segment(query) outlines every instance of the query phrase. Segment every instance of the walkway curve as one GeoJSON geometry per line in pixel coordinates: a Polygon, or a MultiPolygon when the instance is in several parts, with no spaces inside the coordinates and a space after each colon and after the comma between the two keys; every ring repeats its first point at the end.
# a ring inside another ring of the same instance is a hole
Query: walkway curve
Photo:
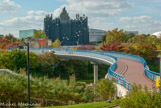
{"type": "MultiPolygon", "coordinates": [[[[130,90],[130,85],[134,83],[139,84],[143,87],[146,85],[150,90],[154,84],[154,82],[153,82],[156,77],[159,74],[146,69],[146,63],[144,59],[138,56],[121,53],[116,52],[104,51],[97,51],[79,50],[72,50],[68,48],[64,50],[51,48],[50,51],[54,51],[56,52],[55,54],[61,57],[67,58],[71,59],[72,58],[80,60],[85,60],[101,63],[108,65],[111,65],[109,69],[108,70],[108,77],[111,78],[115,78],[117,83],[123,86],[129,90],[130,90]],[[150,78],[151,80],[147,79],[150,78]],[[151,81],[152,79],[153,81],[151,81]]],[[[37,49],[36,53],[42,53],[40,52],[37,49]]],[[[34,52],[36,51],[35,50],[31,50],[34,52]]],[[[48,51],[50,50],[45,50],[48,51]]]]}
{"type": "MultiPolygon", "coordinates": [[[[137,85],[139,84],[143,87],[146,85],[149,89],[153,89],[151,88],[153,87],[155,83],[150,80],[149,79],[145,77],[144,73],[144,69],[141,63],[134,61],[122,58],[118,58],[118,62],[124,62],[123,63],[127,64],[128,68],[128,69],[124,75],[125,80],[126,80],[131,84],[136,83],[137,85]]],[[[118,72],[116,68],[115,72],[118,72]]],[[[118,63],[118,67],[120,64],[118,63]]]]}

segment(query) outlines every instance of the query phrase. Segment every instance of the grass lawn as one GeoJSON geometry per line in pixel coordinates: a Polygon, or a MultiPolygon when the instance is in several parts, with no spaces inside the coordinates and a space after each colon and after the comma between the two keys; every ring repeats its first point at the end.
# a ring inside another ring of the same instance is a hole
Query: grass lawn
{"type": "Polygon", "coordinates": [[[70,105],[64,106],[60,106],[46,107],[35,107],[38,108],[98,108],[107,107],[111,107],[118,104],[119,102],[119,100],[114,100],[110,103],[105,102],[107,101],[100,102],[88,103],[84,104],[70,105]]]}

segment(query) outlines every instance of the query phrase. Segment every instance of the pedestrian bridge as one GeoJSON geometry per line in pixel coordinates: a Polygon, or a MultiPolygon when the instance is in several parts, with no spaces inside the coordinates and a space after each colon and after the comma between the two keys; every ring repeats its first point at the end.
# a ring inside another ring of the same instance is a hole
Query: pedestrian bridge
{"type": "Polygon", "coordinates": [[[30,49],[30,51],[40,54],[44,52],[55,51],[55,54],[60,57],[63,58],[69,59],[84,60],[90,61],[94,63],[94,75],[95,83],[97,80],[97,72],[98,68],[96,64],[100,63],[103,64],[110,65],[110,67],[107,71],[107,76],[106,74],[105,78],[113,78],[116,80],[116,84],[119,86],[126,88],[126,90],[130,90],[131,85],[134,83],[142,85],[143,88],[145,85],[150,89],[154,86],[156,77],[159,77],[159,73],[154,72],[150,71],[147,65],[145,60],[141,57],[133,55],[118,52],[104,51],[98,51],[80,50],[72,50],[68,48],[64,49],[56,49],[52,48],[52,49],[48,50],[50,49],[39,50],[37,49],[30,49]]]}

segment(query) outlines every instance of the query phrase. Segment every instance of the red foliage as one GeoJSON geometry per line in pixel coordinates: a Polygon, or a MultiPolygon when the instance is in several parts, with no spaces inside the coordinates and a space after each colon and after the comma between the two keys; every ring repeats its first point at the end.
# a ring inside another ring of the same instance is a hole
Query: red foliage
{"type": "Polygon", "coordinates": [[[10,48],[8,47],[12,47],[13,48],[19,44],[21,44],[19,42],[15,42],[11,43],[10,40],[9,40],[6,38],[1,38],[0,41],[0,49],[6,50],[10,48]]]}
{"type": "Polygon", "coordinates": [[[81,45],[77,47],[77,49],[82,50],[95,50],[95,46],[89,45],[81,45]]]}
{"type": "Polygon", "coordinates": [[[6,50],[7,49],[7,45],[11,44],[9,43],[11,42],[7,39],[5,38],[1,38],[3,39],[0,39],[0,45],[1,43],[0,48],[6,50]]]}
{"type": "Polygon", "coordinates": [[[122,52],[124,47],[123,44],[122,46],[120,42],[113,42],[108,44],[104,44],[99,48],[102,50],[107,51],[111,51],[122,52]]]}

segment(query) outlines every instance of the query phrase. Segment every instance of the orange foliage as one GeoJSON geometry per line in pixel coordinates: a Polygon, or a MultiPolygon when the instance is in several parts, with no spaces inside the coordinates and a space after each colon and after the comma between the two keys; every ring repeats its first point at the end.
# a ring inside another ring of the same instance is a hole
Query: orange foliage
{"type": "Polygon", "coordinates": [[[122,42],[111,42],[113,43],[104,44],[99,48],[102,50],[107,51],[111,51],[122,52],[124,47],[121,43],[122,42]]]}

